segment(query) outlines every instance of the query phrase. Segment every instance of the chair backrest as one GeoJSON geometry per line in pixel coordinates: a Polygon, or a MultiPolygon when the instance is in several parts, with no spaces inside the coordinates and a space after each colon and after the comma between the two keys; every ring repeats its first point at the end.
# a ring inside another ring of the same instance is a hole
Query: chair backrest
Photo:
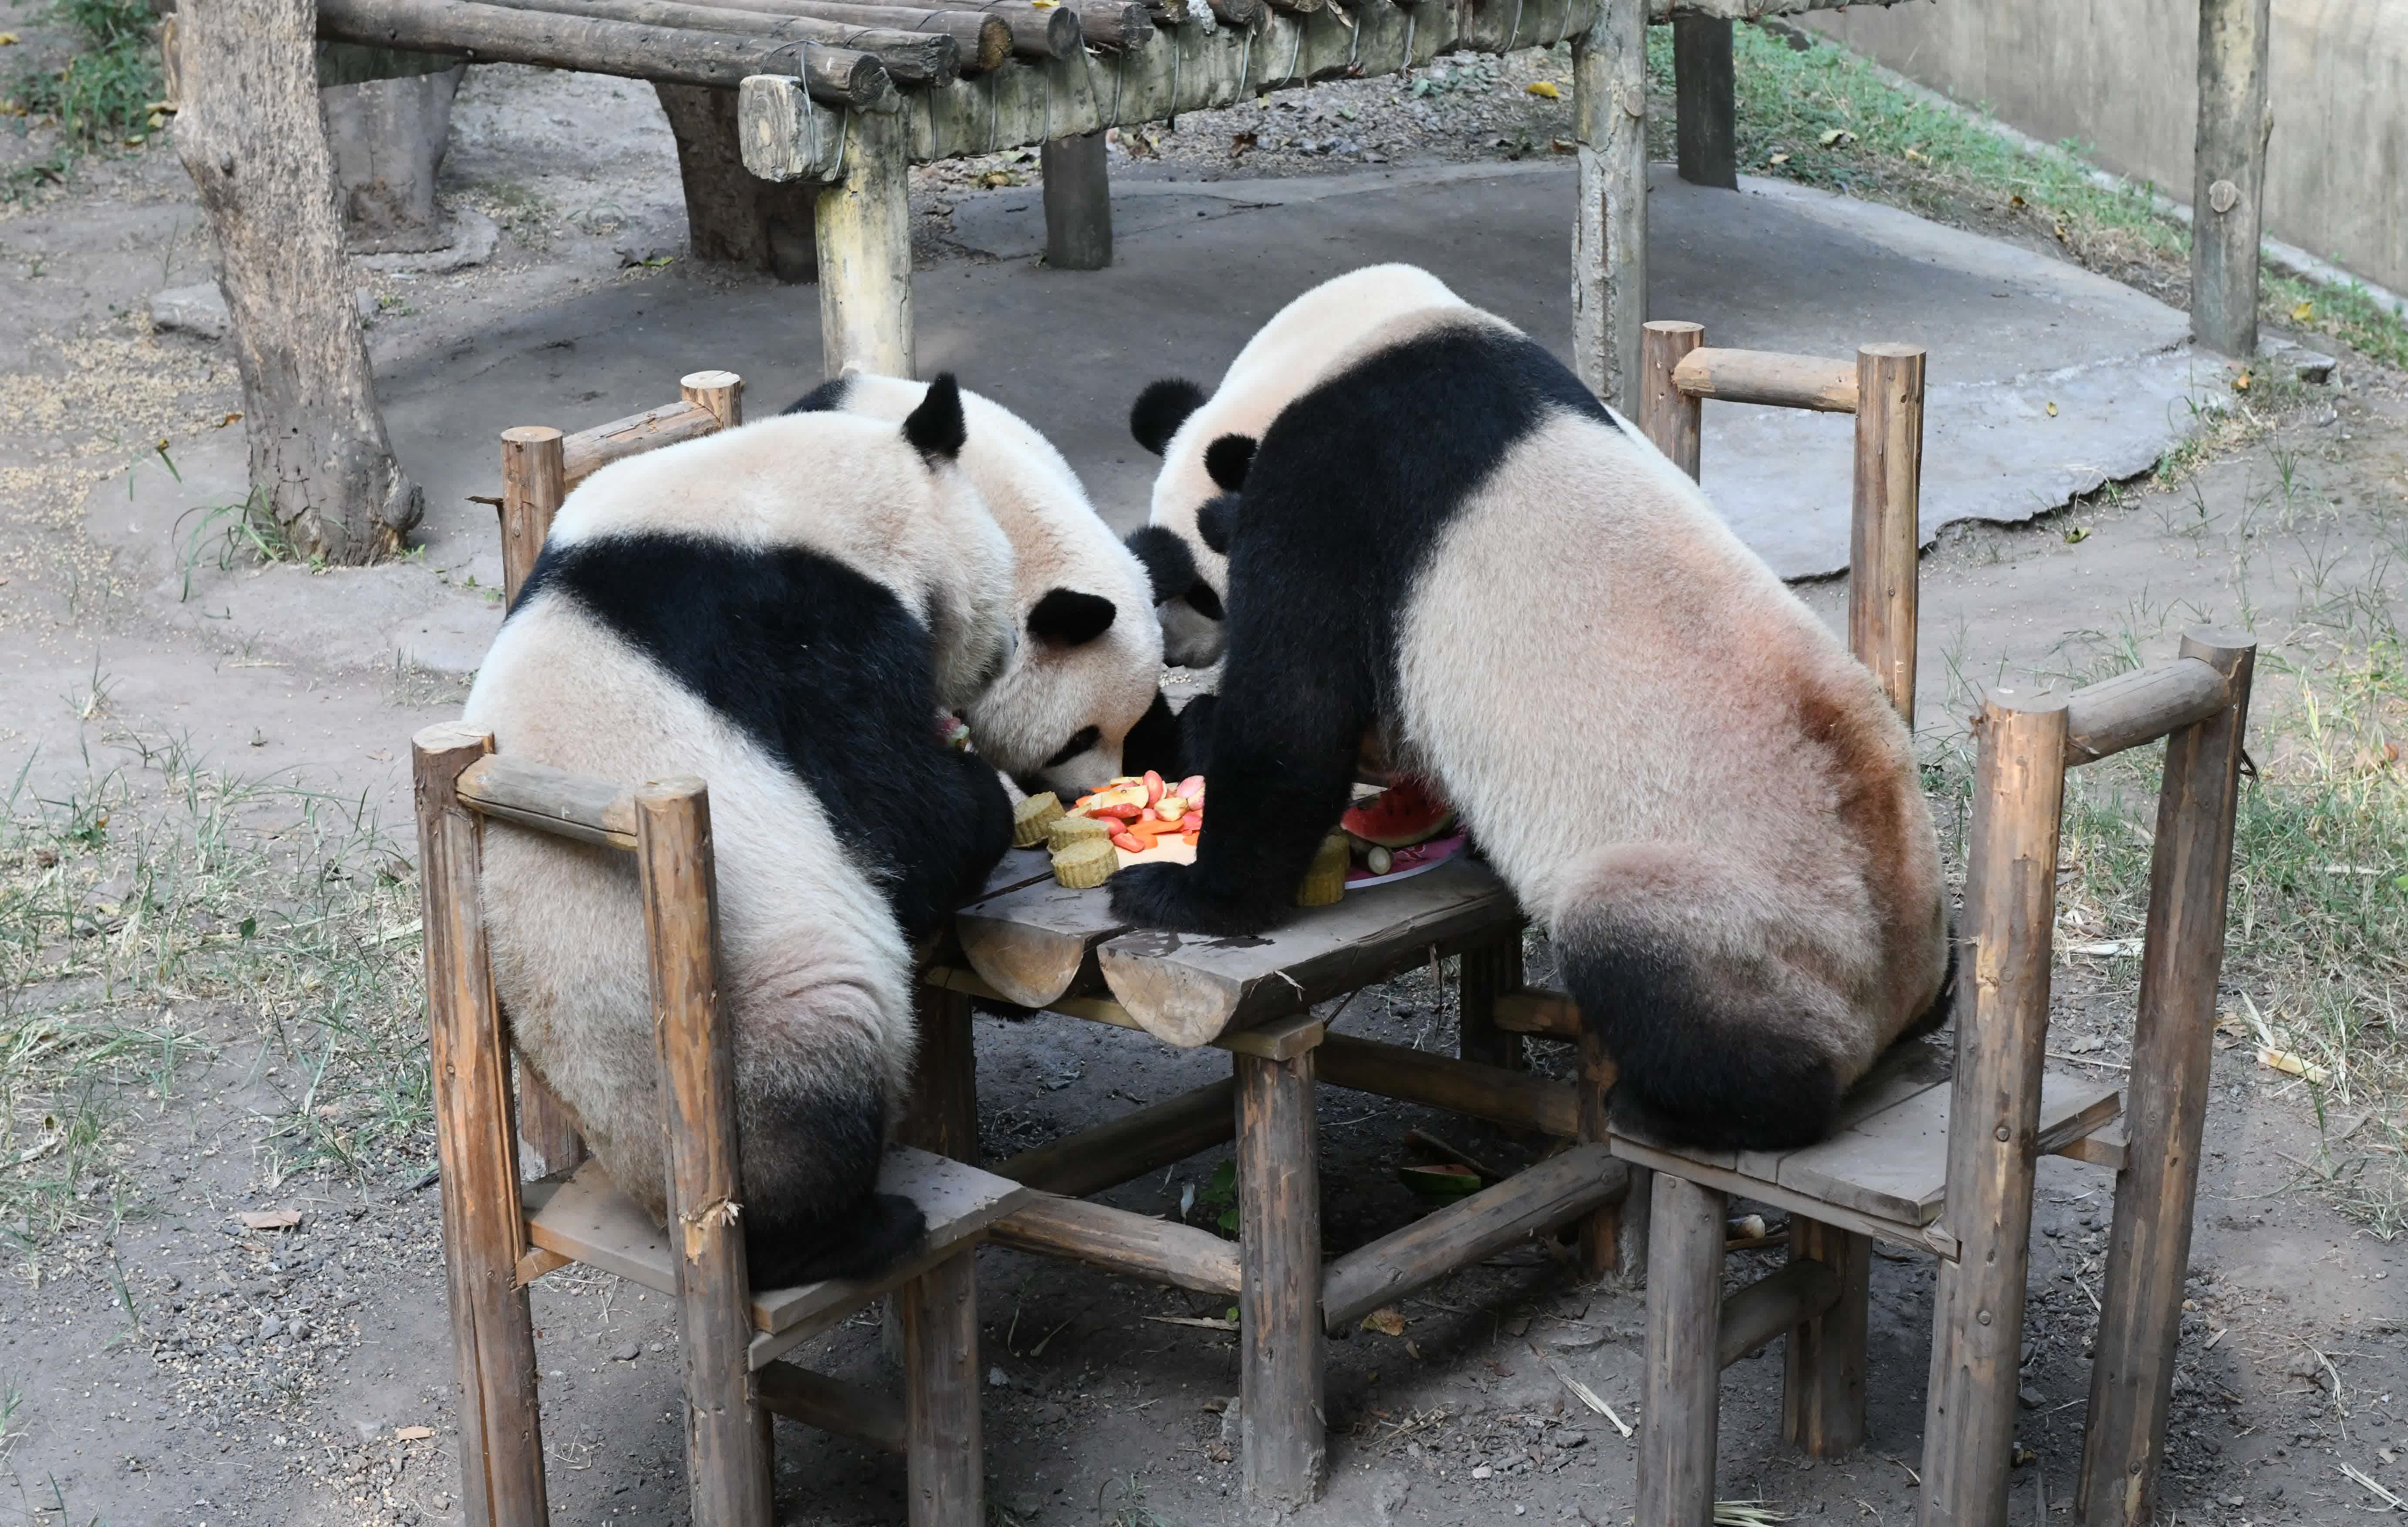
{"type": "Polygon", "coordinates": [[[569,492],[600,466],[656,448],[713,434],[741,423],[742,378],[729,371],[701,371],[681,378],[681,400],[569,435],[552,426],[519,426],[502,431],[504,491],[498,505],[503,554],[505,601],[513,600],[537,561],[553,516],[569,492]]]}

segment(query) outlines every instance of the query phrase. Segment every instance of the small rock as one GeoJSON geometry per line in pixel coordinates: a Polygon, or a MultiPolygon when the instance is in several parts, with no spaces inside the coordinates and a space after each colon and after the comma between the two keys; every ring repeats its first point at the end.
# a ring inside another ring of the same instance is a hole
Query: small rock
{"type": "Polygon", "coordinates": [[[1482,1464],[1474,1467],[1470,1472],[1470,1476],[1473,1479],[1480,1480],[1490,1479],[1493,1476],[1493,1470],[1489,1465],[1482,1464]]]}
{"type": "Polygon", "coordinates": [[[1240,1397],[1232,1396],[1227,1400],[1222,1418],[1219,1434],[1219,1441],[1234,1447],[1241,1440],[1241,1408],[1240,1397]]]}
{"type": "Polygon", "coordinates": [[[1008,1389],[1011,1387],[1011,1378],[1000,1366],[992,1366],[987,1376],[987,1381],[990,1387],[999,1389],[1008,1389]]]}
{"type": "Polygon", "coordinates": [[[640,1344],[627,1343],[615,1348],[610,1355],[613,1361],[633,1363],[641,1355],[640,1344]]]}
{"type": "Polygon", "coordinates": [[[271,1314],[264,1317],[261,1321],[259,1334],[262,1340],[272,1339],[280,1334],[285,1328],[285,1322],[279,1317],[271,1314]]]}
{"type": "Polygon", "coordinates": [[[223,337],[231,322],[223,295],[215,282],[159,291],[150,299],[150,317],[154,328],[184,333],[212,340],[223,337]]]}
{"type": "Polygon", "coordinates": [[[1054,1402],[1046,1402],[1037,1406],[1031,1411],[1029,1419],[1032,1423],[1041,1426],[1058,1426],[1068,1420],[1068,1411],[1063,1405],[1054,1402]]]}
{"type": "Polygon", "coordinates": [[[2329,382],[2337,364],[2334,357],[2317,352],[2301,350],[2287,357],[2296,376],[2300,381],[2315,384],[2324,384],[2329,382]]]}
{"type": "Polygon", "coordinates": [[[2045,1396],[2034,1388],[2029,1386],[2024,1386],[2018,1391],[2018,1400],[2022,1407],[2028,1409],[2035,1409],[2044,1403],[2045,1396]]]}

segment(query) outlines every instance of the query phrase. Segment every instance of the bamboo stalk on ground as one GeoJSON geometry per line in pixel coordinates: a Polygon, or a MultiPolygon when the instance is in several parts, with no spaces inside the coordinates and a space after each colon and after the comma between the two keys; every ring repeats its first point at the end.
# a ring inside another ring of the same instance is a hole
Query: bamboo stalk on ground
{"type": "Polygon", "coordinates": [[[872,53],[897,82],[945,85],[959,77],[961,50],[951,36],[939,32],[921,32],[890,25],[868,25],[828,20],[803,12],[772,13],[752,9],[685,3],[681,0],[480,0],[511,9],[597,18],[634,24],[803,42],[872,53]]]}
{"type": "Polygon", "coordinates": [[[812,98],[825,105],[869,111],[894,111],[899,105],[891,78],[875,54],[832,45],[802,48],[796,39],[718,33],[520,9],[471,0],[320,0],[317,31],[322,40],[451,54],[478,62],[520,64],[680,84],[735,87],[751,75],[802,75],[812,98]]]}

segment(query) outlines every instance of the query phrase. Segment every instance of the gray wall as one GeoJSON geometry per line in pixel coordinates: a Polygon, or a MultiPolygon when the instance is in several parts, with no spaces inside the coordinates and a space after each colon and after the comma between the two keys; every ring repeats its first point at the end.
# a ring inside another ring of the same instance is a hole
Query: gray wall
{"type": "MultiPolygon", "coordinates": [[[[1935,0],[1883,9],[1861,7],[1800,19],[1885,64],[2046,141],[2080,139],[2102,165],[2190,202],[2196,99],[2197,0],[1935,0]]],[[[2267,181],[2268,233],[2393,291],[2408,291],[2408,0],[2272,0],[2272,100],[2274,121],[2267,181]]]]}

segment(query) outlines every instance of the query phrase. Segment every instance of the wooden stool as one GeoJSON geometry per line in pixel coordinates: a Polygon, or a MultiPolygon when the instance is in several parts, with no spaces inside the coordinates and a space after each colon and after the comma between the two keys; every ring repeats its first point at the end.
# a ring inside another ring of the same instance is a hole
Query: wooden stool
{"type": "Polygon", "coordinates": [[[929,1221],[921,1253],[882,1279],[751,1291],[737,1197],[740,1179],[730,1035],[719,1017],[715,886],[706,788],[695,778],[658,781],[633,791],[492,755],[490,735],[448,722],[414,738],[414,783],[421,835],[423,923],[448,1277],[460,1383],[464,1505],[477,1527],[538,1527],[549,1521],[527,1285],[555,1268],[580,1262],[675,1297],[680,1319],[692,1520],[701,1527],[769,1527],[772,1492],[768,1413],[774,1411],[907,1455],[913,1527],[984,1527],[973,1249],[986,1228],[1031,1196],[1024,1187],[908,1148],[890,1153],[880,1187],[917,1201],[929,1221]],[[507,1035],[490,972],[480,899],[482,822],[486,817],[636,853],[650,963],[669,1168],[669,1233],[618,1192],[595,1163],[521,1187],[507,1035]],[[898,1293],[906,1354],[902,1406],[777,1360],[889,1291],[898,1293]]]}

